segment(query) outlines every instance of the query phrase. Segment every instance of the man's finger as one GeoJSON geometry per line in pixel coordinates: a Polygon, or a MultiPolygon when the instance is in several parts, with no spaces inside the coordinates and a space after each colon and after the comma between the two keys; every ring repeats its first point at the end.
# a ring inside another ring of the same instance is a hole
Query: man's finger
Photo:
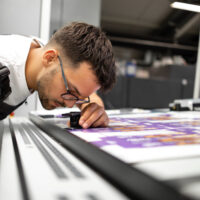
{"type": "Polygon", "coordinates": [[[106,114],[105,114],[101,116],[97,121],[92,124],[92,127],[107,127],[109,123],[109,120],[106,114]]]}
{"type": "Polygon", "coordinates": [[[79,124],[82,126],[85,121],[90,117],[93,112],[95,112],[95,111],[98,107],[98,105],[93,103],[91,104],[90,104],[84,108],[81,112],[81,117],[79,121],[79,124]]]}
{"type": "Polygon", "coordinates": [[[103,115],[104,111],[102,108],[102,107],[97,108],[99,109],[95,109],[95,111],[89,114],[90,115],[86,118],[85,119],[84,123],[82,125],[83,128],[87,128],[89,127],[95,122],[103,115]]]}

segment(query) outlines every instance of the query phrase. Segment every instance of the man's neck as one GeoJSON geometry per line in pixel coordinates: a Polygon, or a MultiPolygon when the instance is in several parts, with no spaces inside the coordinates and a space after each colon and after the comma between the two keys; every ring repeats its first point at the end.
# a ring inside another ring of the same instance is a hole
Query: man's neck
{"type": "Polygon", "coordinates": [[[35,90],[36,90],[36,84],[37,76],[41,69],[41,65],[42,47],[40,47],[37,43],[33,41],[30,48],[26,63],[25,72],[26,79],[29,90],[32,92],[35,90]]]}

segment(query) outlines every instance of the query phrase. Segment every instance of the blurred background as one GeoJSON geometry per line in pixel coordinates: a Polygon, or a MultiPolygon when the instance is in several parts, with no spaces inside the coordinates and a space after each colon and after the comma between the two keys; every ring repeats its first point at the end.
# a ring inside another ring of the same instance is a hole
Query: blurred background
{"type": "MultiPolygon", "coordinates": [[[[106,94],[98,93],[104,100],[106,109],[131,108],[144,108],[148,109],[159,108],[165,108],[175,99],[192,98],[194,95],[194,84],[197,59],[200,23],[200,13],[172,8],[171,6],[172,0],[16,0],[0,0],[0,34],[16,34],[33,35],[42,38],[45,42],[60,27],[73,21],[79,21],[88,23],[102,28],[106,33],[112,43],[116,59],[117,73],[117,82],[112,91],[106,94]]],[[[27,99],[27,103],[18,109],[14,114],[26,116],[30,110],[42,109],[36,93],[27,99]]],[[[200,5],[199,0],[188,0],[184,2],[200,5]]]]}

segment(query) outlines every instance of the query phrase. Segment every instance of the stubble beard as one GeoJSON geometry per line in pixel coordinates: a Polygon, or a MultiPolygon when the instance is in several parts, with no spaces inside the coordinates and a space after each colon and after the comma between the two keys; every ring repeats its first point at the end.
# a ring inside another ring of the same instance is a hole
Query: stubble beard
{"type": "Polygon", "coordinates": [[[38,80],[37,85],[37,89],[40,101],[43,107],[44,108],[48,110],[54,109],[56,107],[51,106],[49,101],[50,101],[47,94],[48,94],[49,89],[51,82],[52,78],[49,73],[47,74],[46,74],[38,80]]]}
{"type": "Polygon", "coordinates": [[[43,107],[44,108],[48,110],[54,109],[53,108],[51,105],[50,107],[49,100],[46,95],[45,92],[44,88],[39,80],[38,85],[38,93],[40,101],[43,107]]]}
{"type": "Polygon", "coordinates": [[[56,106],[50,104],[50,101],[57,103],[58,106],[57,107],[65,107],[65,106],[64,102],[59,102],[58,100],[54,99],[49,99],[48,93],[49,93],[52,81],[52,80],[54,76],[58,71],[57,69],[53,69],[38,80],[37,85],[37,89],[40,101],[43,107],[44,108],[48,110],[55,109],[56,107],[56,106]]]}

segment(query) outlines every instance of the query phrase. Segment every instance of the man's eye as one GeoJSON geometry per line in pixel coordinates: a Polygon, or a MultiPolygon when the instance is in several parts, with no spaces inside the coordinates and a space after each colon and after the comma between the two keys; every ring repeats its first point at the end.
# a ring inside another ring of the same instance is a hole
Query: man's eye
{"type": "Polygon", "coordinates": [[[70,84],[69,82],[68,84],[68,88],[71,94],[77,97],[79,96],[77,93],[70,84]]]}
{"type": "Polygon", "coordinates": [[[77,96],[76,92],[72,90],[70,90],[71,94],[74,94],[72,95],[77,96]]]}
{"type": "Polygon", "coordinates": [[[68,90],[71,92],[69,93],[75,94],[75,92],[69,84],[68,85],[68,90]]]}
{"type": "Polygon", "coordinates": [[[70,93],[75,96],[78,96],[76,92],[72,89],[69,89],[70,93]]]}

